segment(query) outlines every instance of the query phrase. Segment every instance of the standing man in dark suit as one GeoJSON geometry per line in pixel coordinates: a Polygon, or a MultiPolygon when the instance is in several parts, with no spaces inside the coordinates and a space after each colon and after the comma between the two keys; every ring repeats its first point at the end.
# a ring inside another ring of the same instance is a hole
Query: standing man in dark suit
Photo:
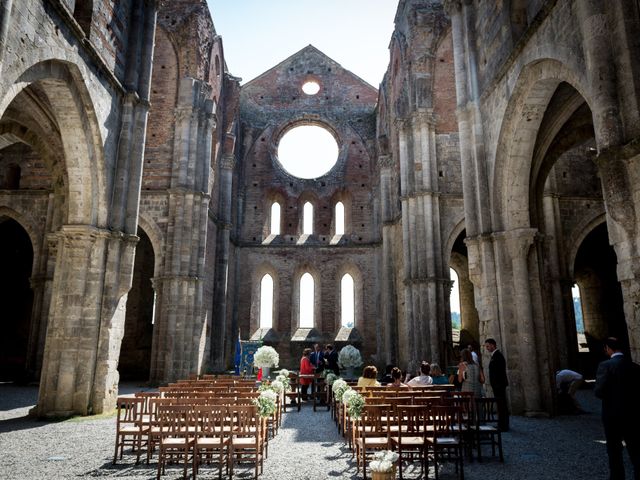
{"type": "Polygon", "coordinates": [[[325,367],[324,356],[323,352],[320,345],[316,343],[314,346],[314,350],[310,358],[311,362],[314,367],[314,372],[319,373],[323,371],[325,367]]]}
{"type": "Polygon", "coordinates": [[[334,374],[340,376],[340,370],[338,362],[338,354],[333,345],[328,343],[325,348],[324,356],[327,369],[333,371],[334,374]]]}
{"type": "Polygon", "coordinates": [[[640,425],[640,410],[638,406],[638,393],[640,389],[640,366],[634,363],[623,354],[620,341],[615,338],[607,338],[605,342],[605,352],[611,359],[602,362],[598,367],[594,392],[597,397],[602,399],[602,419],[605,433],[611,480],[624,480],[625,476],[622,449],[622,442],[624,439],[634,470],[634,476],[636,480],[640,479],[640,433],[638,429],[640,425]]]}
{"type": "Polygon", "coordinates": [[[496,400],[498,412],[498,427],[501,431],[505,432],[509,430],[509,412],[507,402],[506,390],[508,383],[506,368],[506,361],[504,356],[497,348],[496,342],[492,337],[485,340],[485,348],[491,355],[491,359],[489,363],[489,380],[496,400]]]}

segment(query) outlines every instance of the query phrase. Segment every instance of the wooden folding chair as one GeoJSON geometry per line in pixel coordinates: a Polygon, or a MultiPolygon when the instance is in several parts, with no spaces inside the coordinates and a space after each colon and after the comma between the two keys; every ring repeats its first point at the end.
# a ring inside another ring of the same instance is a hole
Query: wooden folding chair
{"type": "Polygon", "coordinates": [[[498,427],[499,423],[497,409],[497,400],[494,398],[479,398],[475,400],[475,424],[471,427],[475,436],[475,446],[477,447],[478,461],[482,461],[482,454],[481,449],[482,445],[490,445],[492,449],[492,455],[495,456],[497,447],[500,461],[504,462],[502,443],[501,431],[498,427]]]}
{"type": "Polygon", "coordinates": [[[236,462],[240,463],[249,459],[254,464],[256,480],[263,468],[264,448],[263,421],[258,414],[257,406],[241,406],[235,405],[229,408],[229,414],[232,420],[232,426],[230,456],[230,478],[233,478],[233,472],[236,462]]]}
{"type": "Polygon", "coordinates": [[[425,439],[427,448],[426,467],[428,472],[429,460],[428,453],[432,453],[435,466],[435,476],[436,480],[439,478],[439,463],[446,461],[455,462],[456,472],[460,475],[460,480],[464,480],[462,440],[460,430],[455,428],[455,425],[459,425],[463,423],[462,411],[460,407],[450,406],[434,406],[431,410],[431,420],[433,423],[433,431],[425,439]]]}
{"type": "Polygon", "coordinates": [[[116,426],[116,438],[113,464],[116,464],[119,449],[120,453],[119,458],[122,459],[124,447],[127,445],[131,446],[133,451],[137,453],[136,464],[139,463],[142,445],[142,436],[148,432],[149,426],[143,424],[142,417],[143,405],[146,401],[142,398],[118,397],[116,403],[117,407],[116,426]]]}
{"type": "Polygon", "coordinates": [[[301,400],[298,375],[290,371],[289,377],[290,387],[291,391],[285,393],[285,400],[283,406],[285,413],[288,406],[296,406],[299,412],[301,408],[301,400]]]}
{"type": "Polygon", "coordinates": [[[365,405],[360,419],[355,422],[354,431],[354,442],[356,451],[357,465],[358,473],[360,470],[360,464],[362,467],[364,480],[367,479],[366,467],[368,451],[383,450],[389,448],[389,434],[390,430],[389,415],[391,407],[388,403],[383,405],[365,405]]]}
{"type": "Polygon", "coordinates": [[[420,462],[421,476],[425,470],[426,462],[426,448],[425,439],[430,416],[430,407],[426,405],[397,405],[397,426],[389,440],[391,448],[398,451],[399,457],[399,478],[403,479],[403,462],[406,461],[412,462],[417,457],[420,462]]]}
{"type": "Polygon", "coordinates": [[[225,466],[225,473],[229,475],[229,450],[231,434],[231,426],[227,406],[217,406],[210,405],[206,406],[198,406],[194,408],[194,412],[196,420],[195,439],[193,457],[193,480],[195,480],[204,456],[206,456],[208,464],[217,452],[218,458],[218,477],[222,479],[222,467],[225,466]]]}
{"type": "Polygon", "coordinates": [[[161,475],[165,473],[165,467],[168,459],[178,458],[182,458],[183,464],[183,478],[187,479],[187,470],[189,463],[190,457],[189,457],[195,443],[195,420],[193,417],[193,407],[186,405],[168,405],[170,406],[159,405],[156,414],[159,418],[160,430],[160,438],[157,480],[159,480],[161,475]]]}

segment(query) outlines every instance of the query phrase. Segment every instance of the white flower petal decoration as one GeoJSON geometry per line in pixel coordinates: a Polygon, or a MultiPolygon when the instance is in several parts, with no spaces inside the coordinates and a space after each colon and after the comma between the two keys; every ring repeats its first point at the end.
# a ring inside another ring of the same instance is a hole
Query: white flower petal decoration
{"type": "Polygon", "coordinates": [[[259,347],[254,356],[254,366],[261,368],[267,367],[268,368],[273,368],[279,366],[279,355],[273,347],[264,345],[259,347]]]}

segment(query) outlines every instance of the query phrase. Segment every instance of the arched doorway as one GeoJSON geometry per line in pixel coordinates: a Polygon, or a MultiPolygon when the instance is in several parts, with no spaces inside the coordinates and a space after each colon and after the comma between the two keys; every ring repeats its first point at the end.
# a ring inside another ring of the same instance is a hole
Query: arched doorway
{"type": "Polygon", "coordinates": [[[132,286],[127,299],[124,336],[121,345],[118,369],[121,380],[127,380],[148,381],[150,374],[150,369],[155,301],[155,295],[151,280],[153,278],[155,257],[153,247],[149,238],[142,228],[138,227],[138,235],[139,239],[136,249],[132,286]]]}
{"type": "Polygon", "coordinates": [[[606,223],[601,223],[590,232],[581,243],[576,256],[574,270],[574,278],[579,289],[585,338],[589,353],[581,354],[578,367],[590,377],[594,377],[597,366],[604,358],[602,341],[609,336],[613,336],[623,340],[624,345],[628,345],[628,334],[624,314],[622,290],[616,274],[617,259],[614,249],[609,243],[606,223]]]}
{"type": "Polygon", "coordinates": [[[0,327],[2,331],[0,338],[0,381],[21,381],[27,379],[26,365],[27,366],[33,295],[30,285],[33,261],[33,249],[29,236],[19,223],[12,219],[0,219],[0,282],[0,303],[2,310],[0,317],[0,327]]]}
{"type": "Polygon", "coordinates": [[[474,301],[474,288],[469,276],[468,254],[464,239],[466,235],[466,230],[462,230],[456,238],[452,248],[449,265],[450,269],[456,275],[450,274],[453,282],[450,300],[452,330],[455,330],[454,324],[458,325],[458,335],[453,335],[453,343],[458,345],[462,348],[472,344],[477,348],[479,344],[479,320],[474,301]]]}

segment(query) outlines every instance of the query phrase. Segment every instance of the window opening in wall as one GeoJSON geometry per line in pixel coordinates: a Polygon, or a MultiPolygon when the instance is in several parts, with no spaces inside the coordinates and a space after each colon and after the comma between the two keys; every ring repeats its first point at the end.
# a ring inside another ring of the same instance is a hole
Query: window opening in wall
{"type": "Polygon", "coordinates": [[[20,188],[21,170],[20,166],[14,164],[10,164],[7,169],[5,177],[5,182],[4,188],[11,190],[17,190],[20,188]]]}
{"type": "Polygon", "coordinates": [[[326,128],[316,125],[302,125],[293,128],[283,135],[278,144],[278,159],[283,168],[290,174],[299,178],[311,179],[319,177],[329,172],[337,162],[339,149],[335,138],[326,128]]]}
{"type": "Polygon", "coordinates": [[[320,85],[315,81],[307,81],[302,85],[302,89],[305,94],[310,95],[314,95],[318,93],[320,89],[320,85]]]}
{"type": "Polygon", "coordinates": [[[581,297],[580,289],[578,285],[574,284],[572,288],[572,294],[574,313],[576,325],[577,339],[578,347],[579,351],[589,352],[586,340],[583,317],[581,297]]]}
{"type": "Polygon", "coordinates": [[[335,206],[335,235],[343,235],[345,232],[345,215],[344,204],[341,202],[337,202],[335,206]]]}
{"type": "Polygon", "coordinates": [[[299,308],[300,324],[300,328],[314,328],[314,279],[310,273],[306,273],[302,275],[300,282],[300,303],[299,308]]]}
{"type": "Polygon", "coordinates": [[[157,304],[156,305],[157,295],[154,289],[153,296],[153,303],[151,319],[151,324],[154,325],[155,323],[156,312],[156,308],[157,304]]]}
{"type": "Polygon", "coordinates": [[[305,202],[303,209],[303,234],[308,235],[313,234],[313,205],[309,202],[305,202]]]}
{"type": "Polygon", "coordinates": [[[273,324],[273,280],[270,274],[265,274],[262,278],[260,292],[260,317],[259,324],[260,328],[272,328],[273,324]]]}
{"type": "Polygon", "coordinates": [[[281,218],[280,220],[281,208],[279,202],[274,202],[271,207],[270,230],[270,234],[275,235],[280,235],[280,226],[281,218]]]}
{"type": "Polygon", "coordinates": [[[355,321],[355,294],[353,277],[349,274],[345,274],[341,280],[341,323],[342,327],[353,328],[355,321]]]}
{"type": "Polygon", "coordinates": [[[455,270],[450,268],[450,277],[453,283],[452,284],[450,298],[450,305],[451,323],[453,344],[459,344],[460,338],[461,321],[459,291],[459,279],[455,270]]]}

